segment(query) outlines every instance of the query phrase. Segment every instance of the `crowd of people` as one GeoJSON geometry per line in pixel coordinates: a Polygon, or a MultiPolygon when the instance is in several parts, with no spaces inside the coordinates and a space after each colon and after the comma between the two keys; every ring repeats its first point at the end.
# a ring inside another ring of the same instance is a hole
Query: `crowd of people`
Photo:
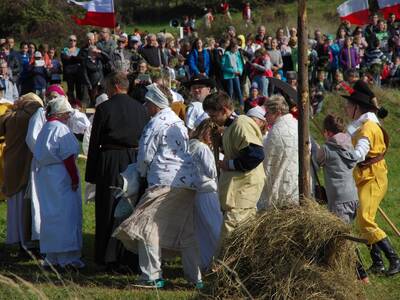
{"type": "MultiPolygon", "coordinates": [[[[209,271],[226,238],[239,224],[259,211],[299,204],[298,173],[298,139],[296,99],[290,99],[290,93],[275,84],[273,78],[286,82],[291,91],[297,90],[297,30],[279,29],[274,37],[268,35],[265,26],[260,26],[255,34],[239,35],[230,25],[220,38],[200,38],[194,33],[180,40],[167,33],[140,35],[139,31],[130,35],[105,28],[86,34],[86,43],[81,49],[74,34],[58,59],[57,48],[22,42],[20,51],[14,50],[14,38],[0,39],[1,102],[0,131],[4,160],[3,192],[7,199],[7,242],[44,255],[43,265],[77,269],[85,266],[81,258],[82,240],[82,196],[76,159],[80,151],[79,138],[86,158],[86,198],[95,198],[95,262],[112,269],[126,263],[141,273],[137,285],[163,288],[162,259],[171,251],[180,251],[186,279],[200,289],[203,285],[202,274],[209,271]],[[131,205],[133,210],[122,219],[117,212],[122,201],[115,191],[126,184],[120,174],[135,163],[139,188],[131,205]],[[95,114],[88,119],[82,108],[95,107],[95,114]],[[61,86],[62,81],[66,81],[67,93],[61,86]]],[[[344,94],[347,115],[352,121],[347,128],[340,116],[328,115],[324,121],[325,144],[320,146],[313,141],[312,153],[315,166],[324,168],[328,209],[348,223],[356,221],[371,250],[372,273],[400,274],[400,260],[385,233],[375,221],[377,209],[387,190],[387,168],[384,158],[389,143],[388,137],[379,120],[387,115],[387,110],[380,106],[369,84],[397,84],[400,60],[398,55],[400,31],[392,17],[386,22],[373,15],[368,26],[352,30],[349,23],[340,24],[336,37],[317,31],[309,41],[309,68],[313,113],[320,113],[325,91],[337,90],[344,94]],[[389,268],[384,267],[381,252],[388,258],[389,268]]],[[[359,262],[357,269],[358,279],[368,282],[368,274],[359,262]]]]}

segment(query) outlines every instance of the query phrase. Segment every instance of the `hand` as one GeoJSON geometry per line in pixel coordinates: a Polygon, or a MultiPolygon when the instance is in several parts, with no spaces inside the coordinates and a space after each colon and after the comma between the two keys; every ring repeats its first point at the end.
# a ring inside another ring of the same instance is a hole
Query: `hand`
{"type": "Polygon", "coordinates": [[[221,169],[226,171],[229,170],[229,163],[227,159],[225,159],[223,160],[218,162],[218,167],[221,169]]]}
{"type": "Polygon", "coordinates": [[[240,76],[241,75],[240,72],[235,72],[235,73],[236,76],[240,76]]]}
{"type": "Polygon", "coordinates": [[[77,191],[77,190],[79,186],[79,184],[73,184],[75,183],[71,184],[71,187],[73,191],[77,191]]]}

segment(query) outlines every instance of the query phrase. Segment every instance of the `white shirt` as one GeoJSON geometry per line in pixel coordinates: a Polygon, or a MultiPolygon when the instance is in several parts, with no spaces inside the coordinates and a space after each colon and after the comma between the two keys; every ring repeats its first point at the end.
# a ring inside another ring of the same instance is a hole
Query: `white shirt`
{"type": "Polygon", "coordinates": [[[187,110],[185,124],[186,122],[186,126],[190,129],[193,130],[205,119],[209,117],[207,113],[203,110],[203,106],[202,102],[197,101],[193,101],[195,102],[190,103],[187,110]]]}

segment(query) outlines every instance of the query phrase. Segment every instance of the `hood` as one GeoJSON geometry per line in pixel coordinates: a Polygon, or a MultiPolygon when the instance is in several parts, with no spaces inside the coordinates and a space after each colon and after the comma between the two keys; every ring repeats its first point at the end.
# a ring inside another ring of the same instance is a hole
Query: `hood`
{"type": "Polygon", "coordinates": [[[349,168],[353,168],[357,163],[357,159],[355,155],[354,148],[351,139],[350,135],[346,133],[339,133],[328,139],[326,143],[327,146],[338,153],[349,168]]]}
{"type": "Polygon", "coordinates": [[[15,102],[14,103],[14,110],[23,110],[29,114],[33,114],[39,107],[43,107],[43,102],[40,97],[33,93],[30,93],[23,95],[20,99],[15,102]]]}

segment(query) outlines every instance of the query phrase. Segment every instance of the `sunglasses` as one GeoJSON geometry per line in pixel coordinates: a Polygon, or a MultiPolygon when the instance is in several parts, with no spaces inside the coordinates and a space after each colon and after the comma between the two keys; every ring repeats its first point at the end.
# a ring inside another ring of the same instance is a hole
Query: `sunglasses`
{"type": "Polygon", "coordinates": [[[76,42],[78,40],[73,39],[70,39],[71,42],[76,42]]]}

